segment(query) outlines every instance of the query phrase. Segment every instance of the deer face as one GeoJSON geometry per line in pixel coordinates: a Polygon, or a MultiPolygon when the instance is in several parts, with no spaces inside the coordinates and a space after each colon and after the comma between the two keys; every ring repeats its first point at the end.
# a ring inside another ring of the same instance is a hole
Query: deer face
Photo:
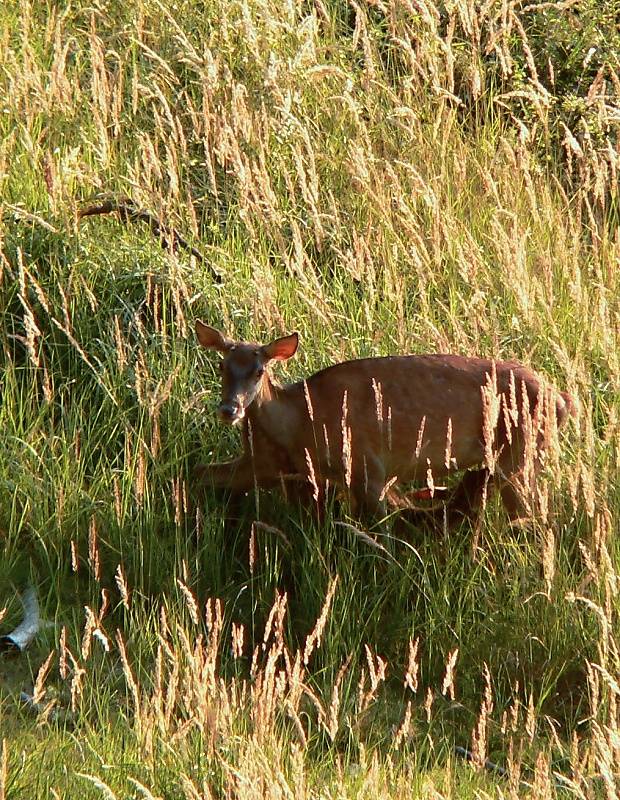
{"type": "Polygon", "coordinates": [[[242,420],[245,415],[246,410],[254,400],[259,392],[264,378],[266,362],[262,355],[260,347],[254,347],[248,344],[238,343],[231,346],[219,364],[222,376],[221,393],[221,402],[218,408],[218,415],[222,421],[228,424],[233,424],[242,420]]]}
{"type": "Polygon", "coordinates": [[[244,418],[246,411],[260,393],[263,383],[269,380],[266,369],[271,360],[286,360],[295,354],[298,344],[298,337],[296,333],[275,340],[267,345],[232,341],[215,329],[196,320],[196,331],[200,344],[207,349],[214,349],[222,353],[223,357],[220,363],[220,369],[222,376],[222,387],[221,401],[218,407],[218,416],[225,424],[236,424],[244,418]]]}

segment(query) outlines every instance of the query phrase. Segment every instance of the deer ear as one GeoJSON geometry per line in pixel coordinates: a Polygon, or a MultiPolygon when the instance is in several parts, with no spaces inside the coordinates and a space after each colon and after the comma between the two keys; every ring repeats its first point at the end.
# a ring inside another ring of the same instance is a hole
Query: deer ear
{"type": "Polygon", "coordinates": [[[286,360],[292,357],[295,353],[298,347],[299,339],[298,333],[296,332],[287,336],[279,338],[264,346],[262,351],[267,360],[286,360]]]}
{"type": "Polygon", "coordinates": [[[225,353],[232,346],[232,342],[216,329],[205,324],[196,319],[195,327],[196,333],[200,344],[207,349],[214,349],[225,353]]]}

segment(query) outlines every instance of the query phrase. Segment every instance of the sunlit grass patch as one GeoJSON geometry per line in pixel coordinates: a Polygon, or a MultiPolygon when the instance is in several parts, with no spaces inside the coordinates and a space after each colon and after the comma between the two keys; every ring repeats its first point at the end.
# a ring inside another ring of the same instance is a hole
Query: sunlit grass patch
{"type": "Polygon", "coordinates": [[[570,779],[575,797],[615,796],[618,768],[617,659],[619,471],[618,71],[613,3],[600,7],[377,3],[157,2],[47,5],[9,1],[0,12],[0,599],[2,633],[20,623],[19,591],[36,585],[44,625],[27,654],[0,657],[0,797],[541,797],[565,796],[553,772],[570,779]],[[221,493],[196,491],[193,468],[238,452],[237,434],[217,424],[218,374],[193,337],[197,317],[237,338],[265,341],[297,329],[302,340],[297,358],[277,369],[281,380],[298,379],[342,359],[397,353],[450,352],[520,360],[572,395],[579,407],[542,464],[528,528],[512,527],[498,500],[490,497],[479,524],[445,528],[393,515],[381,525],[367,526],[335,498],[321,522],[274,491],[236,501],[221,493]],[[148,226],[110,215],[79,218],[79,211],[103,197],[128,198],[203,254],[209,264],[157,240],[148,226]],[[475,763],[464,763],[454,746],[470,749],[475,763]],[[484,766],[487,758],[507,770],[507,776],[484,766]]]}

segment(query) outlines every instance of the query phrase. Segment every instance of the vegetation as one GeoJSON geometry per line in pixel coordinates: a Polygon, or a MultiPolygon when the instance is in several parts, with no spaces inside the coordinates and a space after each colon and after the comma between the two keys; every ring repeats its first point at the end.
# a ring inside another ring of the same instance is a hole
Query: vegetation
{"type": "Polygon", "coordinates": [[[617,797],[620,767],[618,612],[620,492],[620,288],[618,216],[620,93],[618,2],[500,2],[226,0],[7,2],[0,9],[0,430],[0,604],[4,632],[21,617],[17,592],[34,583],[46,624],[27,654],[0,657],[0,798],[121,797],[172,798],[617,797]],[[215,360],[199,350],[192,331],[197,316],[240,338],[264,339],[299,329],[301,350],[280,374],[295,379],[343,358],[385,353],[449,351],[521,360],[573,395],[580,408],[539,479],[537,507],[526,530],[513,527],[492,499],[479,525],[441,533],[392,518],[366,532],[338,506],[323,522],[265,492],[233,509],[221,495],[196,496],[191,472],[197,463],[234,453],[237,439],[214,419],[218,382],[215,360]],[[206,259],[162,245],[147,226],[120,215],[79,217],[102,197],[130,201],[188,240],[206,259]],[[483,766],[487,758],[508,770],[506,776],[483,766]]]}

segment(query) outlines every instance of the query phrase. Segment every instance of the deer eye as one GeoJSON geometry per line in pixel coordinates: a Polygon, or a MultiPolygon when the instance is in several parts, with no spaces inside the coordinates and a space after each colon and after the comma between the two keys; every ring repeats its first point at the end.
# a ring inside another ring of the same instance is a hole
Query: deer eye
{"type": "Polygon", "coordinates": [[[218,368],[220,372],[223,371],[224,366],[222,365],[224,364],[223,360],[220,360],[218,363],[218,368]]]}
{"type": "Polygon", "coordinates": [[[264,367],[262,366],[260,366],[255,369],[255,373],[256,377],[260,377],[262,376],[264,372],[264,367]]]}

